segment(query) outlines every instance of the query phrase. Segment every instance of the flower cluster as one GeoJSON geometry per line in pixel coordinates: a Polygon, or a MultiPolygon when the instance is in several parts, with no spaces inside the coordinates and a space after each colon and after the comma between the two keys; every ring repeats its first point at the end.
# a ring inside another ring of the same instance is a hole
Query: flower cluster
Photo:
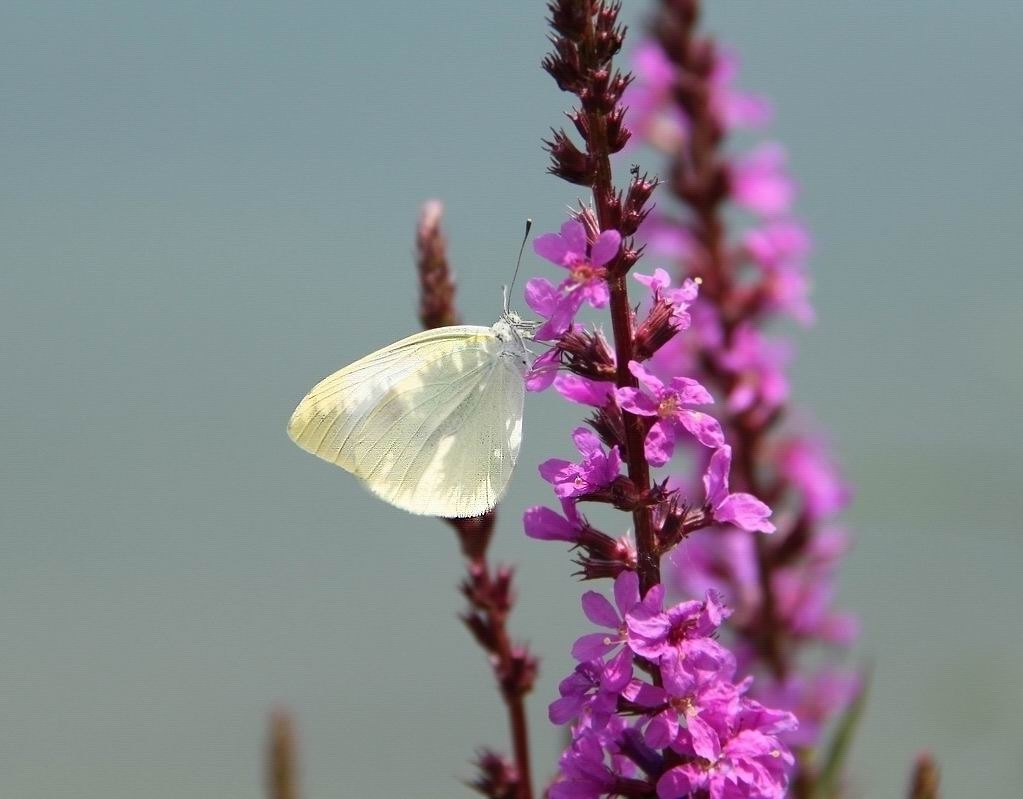
{"type": "MultiPolygon", "coordinates": [[[[821,733],[859,691],[858,681],[826,660],[815,672],[807,669],[803,655],[811,645],[846,646],[856,635],[855,619],[833,609],[834,577],[847,546],[845,534],[833,521],[851,497],[821,439],[790,423],[788,366],[792,347],[764,332],[786,317],[804,325],[813,323],[806,270],[811,238],[792,212],[798,187],[787,173],[785,152],[778,143],[762,143],[743,155],[727,152],[724,146],[732,130],[761,128],[771,117],[767,102],[736,90],[737,59],[697,33],[698,1],[662,2],[648,39],[635,50],[635,79],[627,96],[633,137],[668,154],[668,188],[675,202],[662,204],[646,219],[639,236],[654,255],[666,259],[676,279],[701,281],[700,297],[691,306],[692,329],[660,350],[650,369],[669,375],[681,372],[708,388],[721,404],[721,419],[730,450],[716,452],[710,460],[730,458],[737,466],[731,478],[745,492],[773,506],[777,531],[770,539],[749,536],[750,525],[735,522],[691,539],[671,578],[687,593],[718,590],[735,611],[726,626],[741,675],[757,675],[751,694],[773,706],[795,712],[800,728],[786,734],[786,741],[808,753],[822,744],[821,733]],[[743,210],[752,222],[745,230],[729,234],[727,206],[743,210]]],[[[726,498],[717,508],[716,522],[751,510],[726,498]]],[[[811,786],[818,775],[809,759],[799,763],[796,780],[811,786]]],[[[703,463],[705,448],[682,439],[692,457],[703,463]]]]}
{"type": "Polygon", "coordinates": [[[792,713],[770,710],[747,695],[752,680],[735,681],[736,658],[714,638],[728,611],[713,590],[701,601],[689,600],[664,608],[664,586],[654,586],[641,598],[637,574],[625,571],[614,583],[614,605],[599,592],[586,592],[581,603],[587,619],[605,630],[580,637],[571,650],[579,665],[559,686],[560,697],[548,709],[553,724],[572,723],[572,743],[560,759],[560,777],[549,789],[550,799],[580,799],[603,796],[649,796],[654,789],[660,799],[679,799],[705,791],[709,796],[784,797],[792,755],[778,741],[778,734],[796,728],[792,713]],[[660,674],[659,685],[650,680],[653,673],[660,674]]]}
{"type": "MultiPolygon", "coordinates": [[[[585,365],[586,347],[575,347],[575,340],[596,337],[574,322],[580,303],[565,311],[576,285],[566,282],[558,292],[547,282],[543,296],[557,300],[541,305],[527,288],[530,305],[548,321],[557,315],[562,334],[539,369],[548,376],[539,386],[551,385],[567,400],[593,408],[592,428],[578,427],[572,434],[579,460],[549,459],[539,469],[560,502],[560,512],[541,506],[528,509],[524,521],[526,534],[537,539],[566,541],[575,545],[584,578],[615,577],[615,606],[596,591],[585,594],[582,606],[589,620],[609,630],[579,638],[572,650],[580,665],[560,686],[561,698],[550,706],[551,721],[572,724],[573,742],[560,759],[560,778],[548,791],[552,799],[577,799],[607,795],[644,796],[655,790],[661,799],[688,796],[703,788],[721,796],[783,796],[793,758],[777,735],[797,728],[793,714],[772,710],[749,697],[752,679],[736,681],[737,658],[714,639],[729,611],[718,592],[706,591],[703,602],[689,601],[664,608],[664,584],[655,584],[640,595],[637,548],[626,538],[614,538],[594,528],[579,511],[580,502],[603,502],[625,511],[650,507],[657,557],[700,528],[725,524],[744,534],[774,532],[768,506],[749,493],[730,491],[731,446],[725,444],[722,427],[714,417],[694,408],[712,403],[711,394],[695,379],[675,375],[665,383],[637,360],[628,362],[635,387],[589,378],[599,365],[585,365]],[[642,452],[647,464],[656,468],[670,463],[676,447],[690,443],[709,450],[700,501],[688,501],[665,483],[640,486],[624,472],[625,418],[630,415],[643,424],[642,452]],[[564,349],[575,349],[570,369],[550,377],[564,349]]],[[[661,270],[653,275],[633,275],[648,291],[648,319],[663,308],[662,323],[678,334],[690,325],[688,310],[698,295],[695,282],[673,289],[661,270]]],[[[560,233],[538,238],[537,252],[562,266],[563,242],[586,239],[586,221],[566,221],[560,233]]],[[[574,251],[577,265],[592,249],[582,245],[574,251]]],[[[602,233],[596,241],[621,240],[602,233]]],[[[579,215],[593,225],[586,210],[579,215]]]]}
{"type": "Polygon", "coordinates": [[[588,424],[572,433],[578,459],[548,459],[539,468],[561,507],[531,507],[524,516],[525,531],[533,538],[571,542],[584,579],[614,578],[614,604],[595,591],[583,596],[584,613],[604,630],[579,639],[572,649],[579,666],[560,684],[561,697],[549,707],[552,722],[571,725],[572,737],[549,795],[555,799],[615,796],[677,798],[692,796],[782,797],[794,758],[779,736],[797,728],[793,713],[773,710],[751,696],[752,678],[740,674],[738,658],[717,640],[718,630],[731,612],[717,591],[700,592],[701,599],[668,604],[660,574],[661,559],[697,531],[730,529],[747,536],[774,532],[769,505],[750,492],[729,487],[733,450],[723,425],[707,409],[715,399],[689,369],[663,370],[662,362],[701,320],[695,314],[701,289],[699,279],[674,280],[663,268],[648,274],[632,271],[644,250],[635,240],[653,220],[647,203],[657,184],[634,167],[626,190],[613,187],[611,159],[630,140],[622,99],[632,79],[614,70],[612,59],[623,42],[616,3],[551,0],[552,52],[543,64],[562,89],[576,95],[580,105],[568,114],[584,144],[577,146],[566,131],[555,131],[548,144],[552,173],[593,192],[558,232],[538,237],[535,252],[569,274],[558,283],[538,276],[526,284],[526,302],[543,319],[537,338],[551,346],[535,363],[527,385],[535,391],[551,387],[567,400],[590,409],[588,424]],[[581,511],[584,503],[601,503],[631,515],[634,539],[597,530],[581,511]],[[669,468],[695,448],[703,486],[686,487],[654,471],[669,468]],[[585,305],[609,312],[612,340],[577,321],[585,305]]]}
{"type": "MultiPolygon", "coordinates": [[[[695,379],[675,375],[666,383],[641,363],[632,359],[627,366],[637,385],[619,387],[611,380],[594,380],[584,375],[599,371],[600,364],[585,364],[587,347],[575,347],[576,341],[598,338],[575,323],[575,314],[582,305],[571,298],[578,283],[568,281],[558,290],[542,278],[532,278],[526,293],[527,301],[551,329],[551,320],[557,318],[562,334],[550,351],[535,362],[533,390],[551,386],[567,400],[593,408],[592,430],[580,427],[571,435],[581,457],[579,463],[554,458],[540,465],[540,475],[553,486],[555,495],[562,501],[567,519],[550,510],[531,509],[527,515],[526,532],[535,538],[569,540],[588,550],[581,538],[588,525],[575,509],[575,501],[607,502],[629,511],[637,503],[673,505],[678,493],[665,491],[662,485],[642,490],[623,473],[624,419],[627,414],[640,419],[644,429],[643,454],[648,465],[660,468],[669,463],[679,442],[694,442],[711,450],[704,476],[704,495],[700,513],[689,513],[686,534],[711,523],[730,524],[749,532],[773,532],[768,506],[748,493],[729,491],[731,447],[726,445],[721,424],[712,416],[693,407],[712,404],[711,394],[695,379]],[[570,371],[558,373],[556,367],[570,351],[575,356],[569,362],[570,371]],[[536,286],[543,286],[544,303],[537,300],[536,286]]],[[[654,275],[634,274],[635,279],[650,291],[648,321],[659,315],[666,343],[691,324],[687,310],[697,297],[697,285],[692,281],[671,289],[666,273],[659,269],[654,275]]],[[[552,254],[567,252],[568,241],[581,241],[571,256],[580,270],[593,271],[587,264],[586,225],[575,218],[564,223],[559,234],[548,234],[537,239],[535,250],[561,266],[563,259],[552,254]]],[[[621,241],[618,231],[602,232],[596,242],[621,241]]],[[[579,217],[592,223],[591,212],[584,210],[579,217]]],[[[607,284],[595,296],[607,298],[607,284]]]]}

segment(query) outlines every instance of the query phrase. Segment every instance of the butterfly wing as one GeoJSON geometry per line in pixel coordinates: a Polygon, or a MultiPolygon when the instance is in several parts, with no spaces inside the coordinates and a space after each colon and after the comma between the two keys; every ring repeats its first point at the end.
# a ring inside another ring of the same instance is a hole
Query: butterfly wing
{"type": "Polygon", "coordinates": [[[478,516],[494,507],[507,485],[519,451],[524,387],[521,358],[508,357],[508,344],[498,338],[490,327],[454,326],[419,333],[369,355],[320,382],[298,406],[289,424],[289,434],[300,447],[355,474],[379,497],[412,513],[452,517],[478,516]]]}

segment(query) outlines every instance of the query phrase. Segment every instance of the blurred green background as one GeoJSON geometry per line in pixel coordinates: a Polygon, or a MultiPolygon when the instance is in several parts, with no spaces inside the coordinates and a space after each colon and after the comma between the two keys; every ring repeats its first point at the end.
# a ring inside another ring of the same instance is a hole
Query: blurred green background
{"type": "MultiPolygon", "coordinates": [[[[22,799],[236,798],[260,796],[266,713],[281,704],[297,714],[305,796],[461,796],[475,746],[506,746],[505,722],[488,667],[457,621],[460,565],[453,536],[440,522],[395,511],[286,439],[288,414],[316,379],[371,350],[416,330],[413,228],[422,201],[442,198],[466,321],[493,322],[527,215],[541,232],[556,229],[578,192],[548,175],[540,142],[570,101],[537,66],[546,49],[543,3],[136,2],[6,2],[0,12],[0,363],[4,398],[0,413],[0,796],[22,799]]],[[[741,86],[770,96],[801,192],[799,212],[813,231],[816,329],[799,336],[794,395],[828,431],[859,497],[846,519],[858,539],[842,576],[841,605],[860,614],[865,631],[856,658],[874,665],[874,690],[853,757],[856,795],[900,796],[915,752],[929,748],[942,764],[946,796],[1016,796],[1023,779],[1023,597],[1020,493],[1023,387],[1020,346],[1023,101],[1023,5],[1015,0],[832,3],[712,1],[704,25],[742,55],[741,86]]],[[[571,452],[568,433],[580,414],[551,394],[528,398],[523,460],[503,510],[497,556],[519,565],[521,599],[512,628],[544,658],[532,706],[537,774],[552,774],[559,740],[544,710],[571,665],[567,645],[586,627],[563,547],[526,540],[517,521],[524,507],[550,498],[534,465],[571,452]]],[[[635,2],[626,15],[637,31],[649,4],[635,2]]],[[[524,275],[554,271],[529,254],[524,275]]]]}

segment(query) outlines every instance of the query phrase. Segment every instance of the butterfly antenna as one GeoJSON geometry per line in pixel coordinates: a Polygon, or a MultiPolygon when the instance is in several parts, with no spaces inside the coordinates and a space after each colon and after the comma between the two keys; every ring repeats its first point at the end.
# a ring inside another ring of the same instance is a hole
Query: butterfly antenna
{"type": "Polygon", "coordinates": [[[518,255],[515,268],[511,282],[504,290],[504,311],[506,315],[510,314],[509,299],[512,287],[513,287],[519,271],[526,241],[527,242],[532,225],[532,220],[527,218],[525,222],[525,231],[518,255]]]}

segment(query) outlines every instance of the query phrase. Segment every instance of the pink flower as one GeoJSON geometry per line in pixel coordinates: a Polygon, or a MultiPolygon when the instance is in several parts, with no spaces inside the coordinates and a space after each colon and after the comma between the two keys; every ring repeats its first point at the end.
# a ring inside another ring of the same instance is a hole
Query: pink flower
{"type": "Polygon", "coordinates": [[[765,273],[765,288],[771,299],[773,308],[790,315],[805,326],[814,322],[814,311],[808,300],[809,285],[805,269],[805,259],[811,249],[809,236],[802,224],[789,220],[777,220],[747,232],[744,238],[745,251],[765,273]]]}
{"type": "Polygon", "coordinates": [[[697,404],[711,404],[713,400],[705,388],[694,380],[682,377],[672,378],[669,387],[637,362],[630,362],[630,370],[640,383],[642,389],[632,388],[621,388],[616,390],[617,399],[623,409],[637,415],[658,417],[647,435],[645,443],[646,456],[651,465],[662,466],[670,460],[677,440],[686,432],[692,435],[703,445],[716,448],[723,445],[724,437],[719,423],[711,415],[687,409],[682,406],[697,404]]]}
{"type": "Polygon", "coordinates": [[[766,217],[777,217],[789,212],[795,196],[795,184],[785,171],[786,156],[782,147],[775,143],[765,143],[732,164],[730,172],[732,195],[736,202],[754,213],[766,217]]]}
{"type": "Polygon", "coordinates": [[[559,686],[560,698],[552,703],[548,709],[548,716],[552,723],[562,725],[581,715],[585,710],[592,715],[597,723],[604,722],[614,713],[622,685],[608,684],[605,678],[605,668],[602,661],[596,660],[578,664],[572,674],[562,680],[559,686]]]}
{"type": "Polygon", "coordinates": [[[839,512],[847,506],[852,497],[852,489],[840,476],[834,462],[823,441],[810,438],[790,440],[781,450],[778,460],[779,470],[802,492],[805,512],[811,520],[816,521],[839,512]]]}
{"type": "MultiPolygon", "coordinates": [[[[788,771],[795,761],[790,751],[781,744],[775,736],[756,729],[738,730],[734,735],[718,742],[717,751],[714,757],[698,757],[683,765],[670,769],[658,780],[657,791],[659,799],[681,799],[698,793],[721,799],[736,799],[755,796],[761,799],[782,799],[786,796],[788,784],[788,771]]],[[[794,716],[786,713],[787,718],[784,723],[794,727],[794,716]]]]}
{"type": "Polygon", "coordinates": [[[659,610],[663,589],[655,605],[650,602],[632,608],[627,615],[628,643],[633,652],[657,663],[661,667],[665,690],[677,696],[686,694],[698,679],[698,672],[715,672],[733,663],[733,656],[713,638],[722,623],[731,613],[716,593],[708,591],[703,602],[692,600],[679,603],[666,610],[659,610]]]}
{"type": "Polygon", "coordinates": [[[711,100],[717,116],[726,128],[758,128],[767,125],[771,119],[773,110],[769,101],[755,94],[742,92],[733,87],[733,83],[738,73],[739,61],[735,53],[719,48],[713,71],[710,76],[711,100]]]}
{"type": "Polygon", "coordinates": [[[617,255],[621,244],[621,237],[617,230],[602,231],[590,249],[588,245],[586,229],[579,220],[571,219],[562,224],[559,234],[550,233],[539,236],[534,240],[533,247],[536,253],[557,265],[569,270],[569,276],[557,287],[542,278],[533,278],[527,283],[526,301],[533,310],[548,318],[534,336],[539,340],[552,340],[568,330],[583,303],[587,302],[594,308],[606,307],[610,296],[604,267],[617,255]]]}
{"type": "Polygon", "coordinates": [[[566,399],[573,402],[594,407],[603,407],[614,392],[614,384],[609,382],[592,380],[572,373],[566,373],[558,376],[554,382],[556,391],[566,399]]]}
{"type": "Polygon", "coordinates": [[[591,590],[583,595],[582,604],[584,615],[594,624],[611,630],[615,633],[612,637],[605,633],[591,633],[578,638],[572,648],[572,656],[581,661],[603,658],[626,642],[628,628],[624,617],[638,606],[651,609],[655,612],[660,610],[664,589],[662,585],[654,586],[641,601],[638,576],[634,571],[625,571],[615,581],[613,590],[615,601],[614,605],[600,593],[591,590]]]}
{"type": "Polygon", "coordinates": [[[526,376],[525,382],[527,391],[534,392],[543,391],[555,382],[560,364],[560,356],[557,348],[552,348],[535,359],[526,376]]]}
{"type": "Polygon", "coordinates": [[[543,506],[533,506],[526,510],[523,519],[525,533],[529,537],[540,540],[557,540],[574,543],[578,541],[582,526],[581,521],[575,509],[575,503],[571,500],[563,500],[562,505],[565,516],[561,516],[555,511],[543,506]]]}
{"type": "Polygon", "coordinates": [[[646,39],[633,50],[632,71],[635,79],[626,90],[621,104],[627,108],[626,123],[636,140],[645,139],[647,143],[665,151],[673,151],[688,133],[689,121],[676,105],[670,102],[671,89],[677,78],[677,69],[657,42],[646,39]]]}
{"type": "Polygon", "coordinates": [[[748,531],[770,533],[775,531],[775,526],[767,520],[772,510],[764,503],[749,493],[729,493],[728,477],[731,463],[731,447],[725,444],[714,453],[703,479],[708,504],[716,521],[723,523],[729,523],[748,531]]]}
{"type": "Polygon", "coordinates": [[[672,314],[676,321],[678,330],[683,330],[689,327],[691,321],[687,309],[695,301],[698,294],[698,284],[692,279],[685,279],[681,286],[672,287],[670,277],[664,269],[657,268],[652,276],[639,273],[633,273],[634,278],[649,289],[655,302],[663,301],[672,306],[672,314]]]}
{"type": "Polygon", "coordinates": [[[680,224],[678,220],[666,217],[655,208],[641,223],[637,235],[646,247],[645,252],[651,255],[683,260],[692,258],[703,249],[689,230],[680,224]]]}
{"type": "Polygon", "coordinates": [[[751,691],[758,700],[769,706],[794,713],[799,720],[799,727],[784,734],[781,739],[791,747],[815,747],[827,723],[852,702],[863,688],[860,677],[825,668],[815,674],[808,676],[793,673],[783,684],[766,679],[758,679],[751,691]]]}
{"type": "Polygon", "coordinates": [[[787,264],[802,264],[810,252],[811,245],[809,235],[803,225],[791,220],[775,220],[747,232],[744,237],[744,246],[757,263],[767,269],[778,269],[787,264]]]}
{"type": "Polygon", "coordinates": [[[586,428],[577,428],[572,435],[577,448],[583,458],[579,464],[561,459],[550,459],[539,465],[539,472],[545,480],[553,485],[557,496],[562,499],[578,497],[598,491],[611,485],[620,472],[622,463],[617,447],[612,447],[610,451],[605,453],[598,437],[591,431],[586,428]]]}
{"type": "Polygon", "coordinates": [[[738,378],[727,399],[728,409],[736,413],[744,411],[760,401],[762,412],[770,412],[784,403],[788,399],[789,383],[784,369],[791,357],[791,347],[787,342],[767,340],[759,328],[747,323],[735,328],[729,349],[721,355],[721,362],[738,378]]]}

